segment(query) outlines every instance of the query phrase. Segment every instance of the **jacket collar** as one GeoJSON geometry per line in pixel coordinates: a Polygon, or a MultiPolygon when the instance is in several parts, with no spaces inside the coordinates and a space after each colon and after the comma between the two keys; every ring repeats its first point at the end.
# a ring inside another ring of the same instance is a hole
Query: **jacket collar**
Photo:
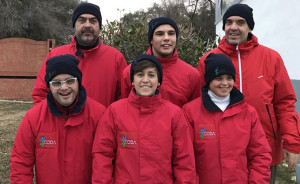
{"type": "Polygon", "coordinates": [[[100,47],[102,43],[101,42],[100,37],[98,37],[98,39],[95,45],[90,47],[86,47],[78,45],[75,34],[72,38],[71,43],[76,49],[75,55],[78,56],[84,56],[84,53],[87,52],[92,51],[99,48],[100,47]]]}
{"type": "MultiPolygon", "coordinates": [[[[163,68],[165,64],[166,65],[172,64],[177,62],[178,58],[177,48],[176,50],[175,48],[173,55],[171,57],[165,58],[160,57],[156,57],[160,62],[163,68]]],[[[153,48],[149,47],[146,53],[146,54],[153,55],[152,49],[153,48]]]]}
{"type": "MultiPolygon", "coordinates": [[[[217,105],[212,101],[208,94],[208,89],[207,85],[201,89],[202,95],[203,106],[208,110],[211,111],[221,111],[217,105]]],[[[230,93],[230,102],[227,108],[231,107],[240,102],[243,101],[244,97],[242,93],[235,87],[233,87],[232,91],[230,93]]]]}
{"type": "Polygon", "coordinates": [[[140,112],[147,113],[151,113],[155,111],[156,110],[158,110],[158,106],[162,103],[162,98],[160,93],[158,91],[158,94],[151,96],[138,96],[134,91],[134,89],[132,89],[128,97],[128,102],[134,106],[136,108],[140,110],[140,112]]]}
{"type": "MultiPolygon", "coordinates": [[[[54,99],[52,94],[50,90],[49,91],[47,95],[47,105],[51,113],[52,114],[57,117],[60,117],[67,113],[61,111],[62,109],[57,107],[57,106],[54,99]]],[[[71,114],[75,114],[80,112],[84,106],[86,101],[86,93],[85,89],[81,84],[79,91],[79,95],[77,103],[76,103],[74,108],[73,108],[72,112],[68,113],[71,115],[71,114]]]]}
{"type": "MultiPolygon", "coordinates": [[[[250,34],[249,38],[252,38],[247,41],[239,44],[238,47],[238,49],[242,51],[246,51],[252,49],[254,47],[259,45],[258,40],[256,36],[252,34],[250,34]]],[[[226,36],[224,36],[221,41],[218,47],[221,50],[225,53],[228,53],[229,55],[233,53],[236,53],[237,48],[236,45],[227,43],[226,38],[226,36]]]]}

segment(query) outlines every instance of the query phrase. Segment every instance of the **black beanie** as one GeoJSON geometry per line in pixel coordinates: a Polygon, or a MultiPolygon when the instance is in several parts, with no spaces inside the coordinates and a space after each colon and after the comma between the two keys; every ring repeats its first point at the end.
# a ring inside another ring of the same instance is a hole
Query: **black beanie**
{"type": "Polygon", "coordinates": [[[151,46],[151,41],[153,37],[153,32],[154,34],[155,29],[161,25],[168,24],[172,26],[175,30],[176,34],[176,38],[178,39],[178,28],[176,23],[171,19],[167,17],[158,17],[160,18],[156,18],[152,19],[149,23],[148,38],[149,45],[150,44],[151,46]]]}
{"type": "Polygon", "coordinates": [[[250,29],[253,30],[255,23],[253,17],[253,12],[252,14],[253,9],[246,4],[235,4],[231,6],[230,6],[226,11],[223,16],[223,25],[222,29],[225,30],[225,23],[228,17],[229,18],[231,16],[238,16],[243,17],[246,21],[250,29]]]}
{"type": "Polygon", "coordinates": [[[63,55],[55,56],[47,60],[46,65],[46,70],[45,81],[48,88],[50,87],[49,82],[56,76],[60,74],[69,74],[77,78],[78,81],[81,86],[82,74],[79,68],[78,67],[79,61],[75,56],[68,54],[67,55],[63,55]]]}
{"type": "Polygon", "coordinates": [[[96,4],[86,3],[80,3],[75,9],[73,13],[72,20],[72,24],[74,28],[75,24],[75,23],[78,17],[82,14],[91,14],[95,16],[98,19],[99,23],[99,27],[101,30],[102,26],[102,19],[100,10],[99,6],[95,5],[96,4]]]}
{"type": "Polygon", "coordinates": [[[154,56],[146,54],[142,54],[138,56],[132,61],[132,62],[130,70],[130,77],[131,83],[133,82],[134,74],[134,70],[135,66],[138,62],[146,60],[151,62],[154,63],[158,71],[159,75],[159,77],[158,81],[161,85],[162,84],[163,74],[162,66],[161,65],[158,59],[154,56]]]}
{"type": "Polygon", "coordinates": [[[235,76],[236,72],[233,64],[230,58],[228,57],[224,54],[218,54],[210,53],[206,58],[204,62],[205,62],[205,72],[204,76],[206,84],[207,85],[216,77],[226,74],[232,76],[235,82],[235,76]]]}

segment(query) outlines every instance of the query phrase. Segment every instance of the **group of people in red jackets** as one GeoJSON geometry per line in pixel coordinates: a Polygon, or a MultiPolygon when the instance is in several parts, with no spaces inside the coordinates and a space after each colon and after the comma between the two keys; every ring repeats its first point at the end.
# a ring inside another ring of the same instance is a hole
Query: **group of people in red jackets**
{"type": "Polygon", "coordinates": [[[32,183],[34,178],[37,184],[63,183],[81,184],[85,183],[146,184],[198,183],[213,184],[244,184],[251,183],[262,184],[275,183],[277,165],[283,160],[288,162],[289,169],[293,169],[298,161],[300,149],[300,131],[299,118],[295,108],[296,97],[290,80],[282,59],[276,51],[259,44],[256,36],[251,33],[254,27],[252,8],[245,4],[235,4],[228,8],[223,17],[223,28],[225,35],[217,47],[200,58],[197,69],[179,59],[176,46],[179,35],[177,24],[169,17],[160,17],[150,20],[148,35],[149,48],[146,53],[137,56],[128,66],[121,52],[110,46],[101,43],[99,36],[102,25],[102,19],[99,6],[89,3],[81,3],[74,9],[72,20],[75,33],[70,44],[56,48],[49,52],[38,74],[32,93],[34,105],[26,114],[18,129],[11,153],[11,184],[32,183]]]}

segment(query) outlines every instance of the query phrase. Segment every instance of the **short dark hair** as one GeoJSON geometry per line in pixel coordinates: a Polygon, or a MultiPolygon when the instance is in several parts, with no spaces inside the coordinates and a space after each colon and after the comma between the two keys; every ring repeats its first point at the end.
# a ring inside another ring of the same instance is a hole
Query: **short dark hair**
{"type": "Polygon", "coordinates": [[[139,72],[141,72],[147,68],[155,68],[155,69],[157,73],[158,79],[160,79],[160,75],[156,66],[154,63],[148,60],[143,60],[141,61],[136,63],[135,68],[134,66],[133,73],[134,75],[139,72]]]}

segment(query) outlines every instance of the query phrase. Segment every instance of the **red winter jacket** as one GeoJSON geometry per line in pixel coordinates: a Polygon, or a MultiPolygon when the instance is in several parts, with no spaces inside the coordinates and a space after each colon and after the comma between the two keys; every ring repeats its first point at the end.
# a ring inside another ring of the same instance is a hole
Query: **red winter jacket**
{"type": "Polygon", "coordinates": [[[224,36],[218,47],[201,57],[197,68],[200,72],[201,77],[201,86],[205,85],[204,77],[204,61],[206,57],[210,52],[217,53],[223,53],[230,57],[236,69],[236,77],[235,86],[242,92],[245,97],[245,100],[256,109],[270,145],[272,150],[272,165],[276,165],[280,163],[282,158],[282,139],[283,141],[283,147],[289,151],[295,153],[300,153],[300,127],[298,114],[295,110],[295,106],[296,98],[291,81],[289,77],[281,57],[277,52],[258,43],[257,37],[252,34],[252,39],[236,46],[227,43],[224,36]]]}
{"type": "Polygon", "coordinates": [[[89,50],[81,50],[76,48],[76,42],[73,36],[71,43],[54,49],[48,54],[45,60],[42,65],[37,77],[32,93],[33,101],[35,105],[44,99],[49,89],[47,88],[44,80],[46,69],[46,61],[50,58],[54,56],[67,54],[71,54],[77,57],[80,62],[78,66],[83,75],[82,80],[82,85],[86,87],[87,95],[107,107],[109,105],[113,102],[120,98],[120,80],[122,73],[123,69],[127,66],[127,64],[122,54],[116,49],[112,47],[102,44],[99,38],[99,45],[89,50]]]}
{"type": "MultiPolygon", "coordinates": [[[[164,58],[156,57],[160,62],[162,66],[163,70],[163,75],[164,75],[162,84],[159,89],[163,99],[165,99],[181,107],[186,103],[200,96],[200,81],[199,83],[200,76],[196,69],[187,63],[179,59],[177,51],[176,49],[173,56],[169,58],[164,58]]],[[[122,77],[121,88],[121,94],[122,98],[127,98],[130,92],[133,87],[130,81],[130,65],[124,69],[122,77]]],[[[146,54],[151,54],[151,48],[149,48],[146,54]]]]}
{"type": "MultiPolygon", "coordinates": [[[[79,98],[78,102],[72,114],[67,117],[62,114],[55,105],[53,101],[47,105],[46,99],[29,110],[21,123],[16,135],[15,141],[11,153],[11,171],[10,175],[12,184],[32,184],[34,175],[33,168],[35,168],[36,183],[43,184],[86,184],[91,183],[92,167],[92,146],[97,124],[101,116],[105,112],[105,107],[87,96],[87,100],[79,98]]],[[[81,90],[79,94],[83,94],[81,90]]]]}
{"type": "Polygon", "coordinates": [[[269,184],[271,157],[271,150],[266,139],[266,137],[254,108],[245,102],[241,93],[235,87],[230,94],[230,104],[223,113],[211,100],[207,93],[207,88],[202,88],[202,96],[187,104],[182,108],[187,120],[192,124],[194,132],[194,145],[196,164],[197,177],[199,184],[261,184],[269,184]]]}
{"type": "Polygon", "coordinates": [[[179,183],[196,183],[195,164],[192,141],[190,135],[188,125],[183,116],[180,109],[175,105],[162,99],[160,94],[150,97],[139,97],[132,91],[128,98],[122,99],[110,105],[101,119],[96,134],[93,149],[93,183],[120,183],[145,184],[162,183],[166,184],[179,183]]]}

